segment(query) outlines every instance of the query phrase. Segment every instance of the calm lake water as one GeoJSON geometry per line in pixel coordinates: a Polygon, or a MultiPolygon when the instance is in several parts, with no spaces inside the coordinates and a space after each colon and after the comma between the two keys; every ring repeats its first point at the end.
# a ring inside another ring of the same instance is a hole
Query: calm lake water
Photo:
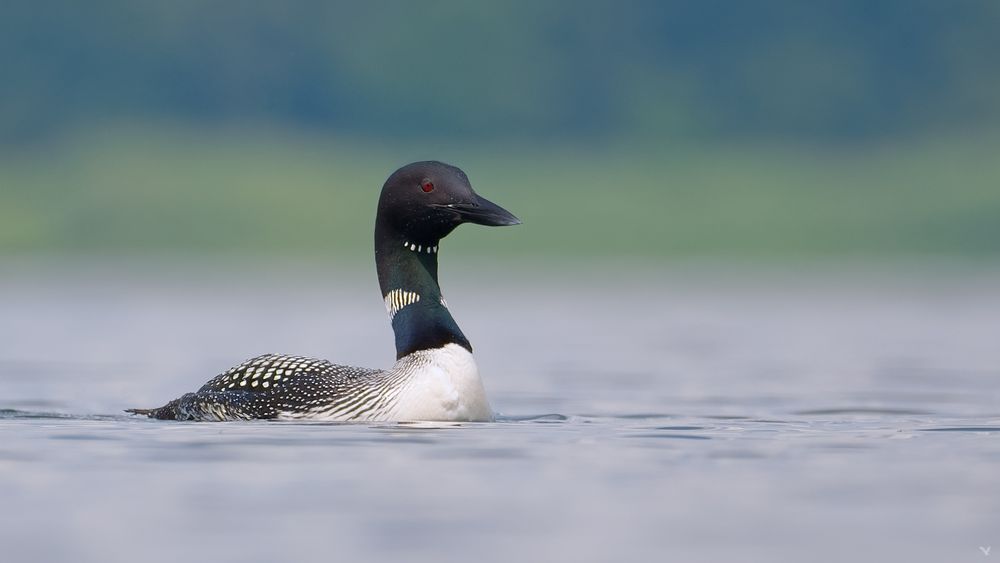
{"type": "Polygon", "coordinates": [[[347,272],[295,264],[273,265],[264,279],[249,266],[4,266],[0,290],[0,561],[235,561],[822,561],[987,561],[1000,556],[1000,274],[987,272],[939,274],[931,270],[773,273],[704,268],[658,271],[616,263],[600,270],[460,268],[444,258],[442,277],[449,305],[473,343],[499,422],[487,424],[170,423],[125,416],[122,408],[158,406],[248,357],[266,352],[308,354],[350,364],[384,367],[393,359],[392,337],[371,271],[347,272]]]}

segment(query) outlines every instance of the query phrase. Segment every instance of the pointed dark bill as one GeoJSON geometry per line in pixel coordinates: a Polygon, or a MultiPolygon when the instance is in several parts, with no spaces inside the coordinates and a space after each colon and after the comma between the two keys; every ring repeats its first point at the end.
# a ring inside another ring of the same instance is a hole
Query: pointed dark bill
{"type": "Polygon", "coordinates": [[[491,226],[508,226],[521,224],[520,220],[508,211],[492,202],[474,193],[475,198],[474,202],[464,203],[440,204],[434,206],[441,208],[448,209],[456,213],[462,221],[477,224],[491,226]]]}

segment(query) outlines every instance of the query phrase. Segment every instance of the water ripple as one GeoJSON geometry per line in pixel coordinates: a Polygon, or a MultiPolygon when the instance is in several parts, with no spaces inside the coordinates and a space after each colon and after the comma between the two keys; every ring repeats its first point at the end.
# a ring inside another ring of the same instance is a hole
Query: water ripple
{"type": "Polygon", "coordinates": [[[876,407],[840,407],[836,408],[829,408],[811,409],[795,411],[791,414],[802,416],[848,415],[906,415],[923,416],[935,414],[933,412],[924,410],[900,408],[876,407]]]}
{"type": "Polygon", "coordinates": [[[1000,426],[967,426],[961,427],[943,427],[918,429],[919,431],[926,432],[1000,432],[1000,426]]]}

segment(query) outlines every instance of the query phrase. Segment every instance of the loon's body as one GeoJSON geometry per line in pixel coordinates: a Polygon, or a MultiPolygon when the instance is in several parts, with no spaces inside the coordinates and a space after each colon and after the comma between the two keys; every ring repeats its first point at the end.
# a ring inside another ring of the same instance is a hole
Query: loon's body
{"type": "Polygon", "coordinates": [[[188,393],[157,409],[132,409],[128,411],[159,419],[216,421],[258,419],[361,421],[488,421],[494,418],[469,343],[446,307],[437,279],[437,258],[440,240],[463,222],[497,226],[519,224],[519,219],[475,193],[462,170],[439,162],[418,162],[403,167],[390,176],[382,189],[375,226],[375,254],[379,283],[396,338],[397,362],[387,370],[351,367],[303,357],[269,354],[253,358],[213,378],[195,393],[188,393]]]}
{"type": "Polygon", "coordinates": [[[493,415],[472,354],[460,345],[448,344],[439,349],[416,351],[401,358],[388,371],[337,365],[327,361],[302,357],[270,354],[251,359],[215,377],[195,393],[189,393],[158,409],[132,411],[163,419],[216,421],[258,419],[361,421],[388,420],[443,420],[492,421],[493,415]]]}

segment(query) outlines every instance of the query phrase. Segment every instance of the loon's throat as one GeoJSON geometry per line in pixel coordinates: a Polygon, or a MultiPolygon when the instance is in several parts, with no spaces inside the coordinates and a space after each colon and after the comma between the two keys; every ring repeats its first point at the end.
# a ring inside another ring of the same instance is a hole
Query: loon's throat
{"type": "Polygon", "coordinates": [[[380,288],[395,336],[397,360],[418,350],[439,348],[450,343],[458,344],[471,351],[471,346],[445,305],[438,282],[437,269],[439,241],[416,241],[387,229],[377,228],[375,235],[375,258],[380,288]]]}

